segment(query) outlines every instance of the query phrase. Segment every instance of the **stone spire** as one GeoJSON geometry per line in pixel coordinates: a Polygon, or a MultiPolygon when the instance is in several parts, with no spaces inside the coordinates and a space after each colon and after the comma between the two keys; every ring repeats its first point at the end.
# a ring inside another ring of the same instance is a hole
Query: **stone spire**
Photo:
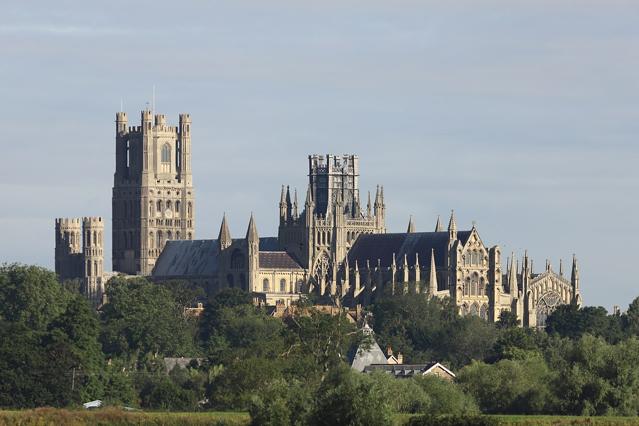
{"type": "Polygon", "coordinates": [[[563,259],[560,259],[559,264],[559,274],[562,278],[564,276],[563,263],[563,259]]]}
{"type": "Polygon", "coordinates": [[[407,233],[415,233],[416,231],[416,230],[412,215],[410,215],[409,220],[407,231],[407,233]]]}
{"type": "Polygon", "coordinates": [[[224,213],[218,237],[218,244],[220,251],[221,251],[227,248],[232,244],[232,240],[230,232],[228,226],[225,213],[224,213]]]}
{"type": "Polygon", "coordinates": [[[515,256],[513,251],[512,256],[510,263],[508,278],[509,291],[511,295],[517,295],[519,290],[517,280],[517,273],[515,256]]]}
{"type": "Polygon", "coordinates": [[[367,217],[370,217],[371,215],[372,204],[371,203],[371,196],[370,191],[368,191],[368,195],[367,210],[367,217]]]}
{"type": "Polygon", "coordinates": [[[246,238],[248,242],[259,242],[259,238],[254,218],[253,213],[251,213],[250,219],[246,235],[246,238]]]}
{"type": "Polygon", "coordinates": [[[295,188],[294,192],[293,211],[293,216],[296,220],[298,217],[298,204],[297,189],[295,188]]]}
{"type": "Polygon", "coordinates": [[[290,220],[292,217],[292,204],[291,199],[290,188],[287,184],[286,189],[286,208],[287,220],[290,220]]]}
{"type": "Polygon", "coordinates": [[[287,218],[286,213],[287,213],[286,204],[286,196],[285,187],[286,186],[282,185],[281,190],[281,194],[279,206],[280,214],[280,221],[281,223],[286,222],[287,218]]]}
{"type": "Polygon", "coordinates": [[[442,232],[444,231],[443,226],[441,223],[440,219],[440,215],[438,215],[437,218],[437,220],[435,228],[435,232],[442,232]]]}
{"type": "Polygon", "coordinates": [[[429,285],[429,293],[432,297],[436,294],[438,286],[437,280],[436,267],[434,252],[434,249],[431,249],[431,257],[429,285]]]}
{"type": "Polygon", "coordinates": [[[577,296],[579,291],[579,274],[576,256],[573,254],[572,268],[571,275],[571,282],[573,295],[573,304],[577,304],[578,300],[577,296]]]}
{"type": "MultiPolygon", "coordinates": [[[[305,205],[307,209],[313,205],[313,201],[312,192],[310,182],[308,186],[306,198],[305,205]]],[[[310,210],[309,213],[310,215],[310,210]]]]}
{"type": "Polygon", "coordinates": [[[457,237],[457,227],[456,220],[454,212],[454,210],[451,210],[451,215],[449,221],[448,229],[449,235],[450,240],[455,240],[457,237]]]}

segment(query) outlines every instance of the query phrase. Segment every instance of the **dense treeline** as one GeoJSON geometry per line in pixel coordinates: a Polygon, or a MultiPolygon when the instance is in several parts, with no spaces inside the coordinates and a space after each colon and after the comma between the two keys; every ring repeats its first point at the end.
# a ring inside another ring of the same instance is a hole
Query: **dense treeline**
{"type": "Polygon", "coordinates": [[[631,303],[625,315],[608,315],[604,308],[563,306],[549,316],[546,331],[521,329],[512,315],[503,314],[498,323],[492,325],[475,317],[459,317],[450,301],[403,295],[385,298],[369,308],[378,343],[402,352],[406,363],[440,361],[458,373],[455,384],[432,377],[397,380],[384,373],[367,375],[352,372],[345,362],[349,349],[368,340],[345,315],[330,316],[316,311],[308,301],[300,307],[302,314],[280,320],[252,304],[250,295],[238,290],[226,290],[209,300],[200,319],[187,315],[184,308],[204,296],[200,290],[182,282],[151,283],[142,278],[115,278],[109,283],[108,302],[98,315],[69,283],[60,286],[53,273],[38,267],[5,264],[0,273],[0,407],[72,406],[98,398],[109,404],[168,410],[248,410],[255,424],[389,424],[392,413],[462,414],[493,413],[603,415],[639,415],[639,298],[631,303]],[[185,357],[194,359],[188,366],[167,371],[165,357],[185,357]]]}

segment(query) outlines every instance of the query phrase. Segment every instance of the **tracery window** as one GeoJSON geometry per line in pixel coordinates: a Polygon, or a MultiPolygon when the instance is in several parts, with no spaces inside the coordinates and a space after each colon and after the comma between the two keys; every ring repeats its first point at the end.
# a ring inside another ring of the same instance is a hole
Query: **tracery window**
{"type": "Polygon", "coordinates": [[[488,320],[488,310],[486,305],[485,304],[481,306],[480,310],[480,314],[479,316],[484,320],[488,320]]]}
{"type": "Polygon", "coordinates": [[[562,303],[561,296],[555,291],[551,290],[543,294],[538,300],[536,306],[536,319],[537,327],[545,327],[547,317],[562,303]]]}
{"type": "Polygon", "coordinates": [[[269,281],[266,277],[263,281],[263,292],[269,292],[270,290],[269,285],[269,281]]]}
{"type": "Polygon", "coordinates": [[[477,303],[473,303],[470,308],[469,314],[475,316],[479,316],[479,306],[477,303]]]}
{"type": "Polygon", "coordinates": [[[167,143],[163,145],[161,153],[161,162],[164,163],[170,163],[171,159],[171,149],[170,145],[167,143]]]}
{"type": "Polygon", "coordinates": [[[280,292],[286,292],[286,281],[285,279],[281,279],[280,282],[280,292]]]}

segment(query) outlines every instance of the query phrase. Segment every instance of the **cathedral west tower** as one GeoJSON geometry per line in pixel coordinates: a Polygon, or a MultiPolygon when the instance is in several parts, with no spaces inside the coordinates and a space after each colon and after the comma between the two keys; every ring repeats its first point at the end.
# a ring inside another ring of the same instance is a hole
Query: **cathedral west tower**
{"type": "Polygon", "coordinates": [[[190,240],[194,238],[194,194],[191,169],[191,119],[189,114],[180,114],[178,127],[168,126],[165,115],[154,115],[147,109],[141,112],[141,125],[129,127],[126,112],[116,113],[116,163],[112,201],[112,258],[113,270],[129,274],[150,275],[155,263],[167,240],[190,240]]]}

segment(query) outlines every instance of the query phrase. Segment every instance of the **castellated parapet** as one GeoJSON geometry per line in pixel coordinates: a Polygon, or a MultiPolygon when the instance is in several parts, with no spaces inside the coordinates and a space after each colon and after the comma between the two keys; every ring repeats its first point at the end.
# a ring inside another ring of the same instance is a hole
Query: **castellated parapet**
{"type": "Polygon", "coordinates": [[[126,112],[116,112],[116,160],[112,204],[112,258],[113,270],[129,274],[149,275],[167,240],[190,240],[194,238],[194,193],[191,170],[191,119],[189,114],[179,114],[179,126],[169,126],[165,114],[155,114],[147,109],[141,112],[140,126],[129,126],[126,112]]]}
{"type": "Polygon", "coordinates": [[[104,293],[103,270],[104,256],[103,252],[104,238],[104,222],[102,217],[85,217],[83,218],[59,218],[55,220],[56,245],[55,250],[55,270],[61,281],[72,279],[82,280],[81,291],[95,306],[101,302],[104,293]]]}

